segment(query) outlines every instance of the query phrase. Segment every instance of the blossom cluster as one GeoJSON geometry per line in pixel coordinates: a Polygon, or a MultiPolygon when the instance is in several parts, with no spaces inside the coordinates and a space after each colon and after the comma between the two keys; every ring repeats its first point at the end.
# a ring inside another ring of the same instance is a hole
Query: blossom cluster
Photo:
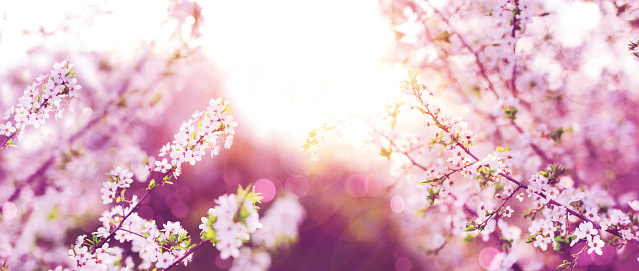
{"type": "MultiPolygon", "coordinates": [[[[520,188],[525,188],[529,197],[534,200],[534,207],[524,212],[524,217],[530,217],[532,223],[529,229],[530,235],[528,242],[545,251],[550,243],[556,251],[561,251],[563,244],[573,246],[578,240],[586,239],[589,249],[588,254],[595,252],[601,256],[604,243],[593,225],[605,231],[613,227],[613,231],[608,231],[624,239],[621,244],[638,240],[632,232],[630,226],[632,219],[618,209],[607,210],[608,217],[601,220],[600,224],[593,224],[595,219],[599,221],[599,215],[605,215],[590,207],[586,212],[573,209],[585,200],[586,194],[572,187],[565,187],[560,184],[560,178],[570,170],[558,164],[549,165],[545,170],[533,174],[527,186],[509,176],[512,174],[508,161],[510,157],[503,155],[499,158],[492,154],[480,161],[472,153],[466,144],[458,144],[457,135],[449,132],[451,139],[446,138],[444,142],[449,141],[456,146],[453,150],[457,150],[457,156],[447,160],[458,163],[453,166],[461,167],[464,155],[469,155],[480,164],[477,168],[479,184],[488,178],[493,179],[488,181],[497,182],[504,186],[502,194],[496,193],[495,198],[504,200],[498,209],[493,211],[488,210],[484,203],[480,202],[478,208],[478,218],[467,225],[466,231],[476,232],[486,230],[491,232],[495,229],[486,229],[487,222],[495,213],[499,213],[502,217],[512,217],[513,209],[504,205],[520,188]],[[570,222],[574,222],[578,217],[584,221],[574,230],[573,235],[569,234],[570,222]],[[513,183],[518,188],[513,188],[513,183]]],[[[430,112],[428,104],[423,103],[422,112],[432,118],[436,126],[446,133],[450,130],[450,126],[443,124],[439,117],[440,111],[430,112]]],[[[423,101],[417,89],[412,95],[418,102],[423,101]]],[[[517,196],[522,201],[524,197],[520,192],[517,196]]],[[[463,174],[466,179],[469,174],[463,174]]],[[[565,264],[572,265],[571,261],[565,264]]],[[[437,133],[435,139],[440,137],[437,133]]]]}
{"type": "MultiPolygon", "coordinates": [[[[380,155],[393,162],[402,161],[407,169],[403,174],[411,174],[408,180],[423,179],[421,188],[397,185],[394,190],[402,197],[422,198],[409,204],[427,207],[407,208],[406,215],[414,216],[415,211],[422,216],[442,216],[450,226],[431,226],[429,230],[441,235],[440,231],[447,231],[470,242],[479,234],[485,242],[497,234],[504,249],[499,255],[501,268],[508,269],[518,260],[523,241],[544,251],[550,248],[559,252],[568,250],[582,239],[586,241],[585,248],[571,255],[559,268],[574,267],[578,256],[582,253],[602,255],[605,244],[617,247],[639,242],[635,213],[625,213],[607,201],[608,194],[597,187],[575,186],[575,175],[566,167],[558,163],[553,163],[542,170],[534,171],[527,182],[516,180],[523,175],[521,165],[515,167],[513,161],[521,161],[520,157],[514,156],[511,148],[497,147],[496,151],[480,159],[471,149],[476,141],[477,136],[460,117],[444,113],[437,100],[437,93],[428,87],[417,83],[416,73],[409,73],[409,80],[402,82],[401,88],[409,100],[399,106],[427,117],[426,125],[428,129],[437,128],[431,140],[417,141],[409,148],[401,147],[400,136],[387,136],[399,133],[394,125],[372,129],[387,141],[374,147],[382,148],[380,155]],[[505,221],[517,219],[518,213],[530,221],[528,240],[520,238],[522,231],[516,226],[509,226],[505,221]],[[413,177],[411,168],[418,169],[413,177]],[[521,203],[512,203],[513,197],[521,203]],[[600,234],[599,230],[608,232],[600,234]]],[[[543,148],[530,141],[523,141],[535,156],[548,160],[548,155],[543,148]]],[[[522,130],[515,122],[517,110],[505,109],[502,118],[511,121],[505,125],[522,130]]],[[[430,253],[437,253],[448,243],[444,241],[424,250],[430,253]]],[[[556,142],[560,140],[562,129],[546,134],[546,138],[556,142]]],[[[400,119],[400,115],[387,110],[389,116],[395,123],[400,119]]],[[[636,201],[630,201],[629,207],[639,209],[639,205],[636,201]]],[[[422,230],[416,226],[417,235],[422,230]]],[[[517,102],[508,102],[511,106],[517,102]]],[[[410,235],[410,227],[406,227],[410,235]]],[[[316,139],[312,144],[317,145],[316,139]]]]}
{"type": "MultiPolygon", "coordinates": [[[[190,57],[199,54],[199,44],[184,34],[192,28],[192,35],[204,21],[199,4],[186,0],[166,2],[170,12],[165,14],[167,18],[157,17],[158,25],[166,35],[146,35],[127,40],[127,44],[134,46],[139,53],[127,54],[120,43],[118,50],[95,50],[94,44],[87,43],[86,34],[96,32],[89,24],[63,19],[69,17],[59,12],[53,17],[42,17],[46,31],[40,31],[37,20],[29,26],[23,24],[3,25],[3,30],[28,38],[34,38],[43,42],[24,44],[17,52],[21,57],[4,63],[2,89],[4,98],[14,96],[12,89],[19,89],[28,83],[31,72],[24,64],[41,63],[61,55],[70,55],[76,65],[57,63],[73,75],[78,72],[77,85],[70,94],[59,93],[60,105],[54,104],[56,97],[51,97],[50,102],[40,108],[38,113],[55,108],[49,115],[58,118],[64,113],[64,122],[39,124],[39,129],[27,128],[18,134],[14,119],[5,120],[0,125],[6,126],[6,121],[10,121],[15,132],[13,137],[0,132],[0,146],[25,144],[23,148],[9,148],[2,153],[1,171],[5,173],[0,181],[0,204],[3,210],[0,221],[2,232],[0,236],[0,264],[9,269],[42,270],[59,264],[70,265],[64,255],[70,247],[68,234],[86,228],[90,217],[99,218],[102,211],[99,189],[104,188],[104,173],[111,170],[111,165],[117,165],[134,172],[137,180],[147,180],[149,155],[145,151],[143,142],[149,142],[143,129],[167,113],[173,96],[183,90],[192,91],[184,82],[197,75],[194,63],[206,63],[206,58],[190,57]],[[48,47],[54,37],[65,36],[63,46],[51,52],[48,47]],[[84,68],[80,78],[80,63],[84,68]],[[74,50],[80,46],[87,50],[74,50]],[[22,136],[23,143],[16,144],[22,136]],[[197,23],[189,23],[193,17],[197,23]],[[91,92],[82,92],[89,87],[91,92]]],[[[108,4],[91,10],[85,20],[107,22],[107,18],[127,10],[108,4]]],[[[48,71],[41,83],[33,88],[33,92],[40,95],[42,102],[46,94],[41,91],[58,75],[48,71]]],[[[14,114],[19,106],[2,99],[3,113],[13,105],[14,114]]],[[[82,4],[63,9],[70,12],[86,9],[82,4]]],[[[124,188],[119,188],[113,201],[117,201],[124,188]]],[[[15,98],[17,104],[21,91],[15,98]]]]}
{"type": "Polygon", "coordinates": [[[169,155],[170,161],[164,158],[160,161],[155,161],[154,166],[150,164],[149,169],[153,171],[164,173],[172,170],[175,177],[179,176],[181,172],[181,163],[188,162],[192,165],[201,160],[207,149],[211,149],[211,157],[219,154],[222,147],[229,149],[233,142],[235,132],[234,128],[238,125],[233,120],[228,102],[225,102],[223,98],[211,100],[205,111],[201,112],[195,112],[189,120],[181,125],[179,132],[175,134],[173,141],[163,146],[159,154],[160,157],[169,155]]]}
{"type": "MultiPolygon", "coordinates": [[[[174,263],[176,259],[183,257],[190,247],[191,241],[187,231],[181,227],[180,222],[173,222],[169,221],[163,225],[163,229],[159,230],[154,220],[147,220],[140,217],[137,212],[132,212],[131,209],[138,204],[137,197],[134,195],[130,202],[130,207],[124,208],[120,205],[115,206],[109,211],[105,211],[99,219],[103,224],[93,235],[97,237],[97,240],[103,240],[115,231],[113,238],[122,243],[131,242],[131,251],[138,253],[142,262],[137,268],[149,269],[153,263],[157,268],[165,268],[174,263]]],[[[77,261],[77,268],[84,268],[83,262],[77,261]]],[[[192,259],[187,257],[182,261],[185,265],[192,259]]],[[[128,262],[133,262],[130,256],[125,260],[128,262]]],[[[108,266],[116,261],[104,262],[108,266]]],[[[120,261],[117,254],[112,256],[120,261]]],[[[108,242],[103,244],[108,246],[108,242]]]]}
{"type": "Polygon", "coordinates": [[[208,216],[201,218],[201,223],[199,227],[201,230],[201,239],[211,241],[219,251],[222,259],[226,259],[230,257],[238,258],[240,254],[240,248],[244,242],[248,242],[252,233],[262,227],[259,218],[255,204],[260,202],[261,197],[248,189],[245,190],[240,187],[237,194],[224,195],[215,200],[216,206],[208,210],[208,216]]]}
{"type": "MultiPolygon", "coordinates": [[[[558,269],[573,269],[576,265],[601,264],[632,251],[623,247],[639,244],[638,201],[633,201],[638,195],[618,183],[632,183],[637,175],[637,118],[626,114],[636,108],[636,92],[626,90],[637,89],[636,64],[626,60],[639,59],[637,36],[633,37],[628,45],[630,54],[621,50],[631,35],[636,35],[637,8],[629,3],[593,2],[560,2],[507,0],[475,2],[462,0],[437,3],[430,1],[381,1],[393,24],[398,44],[395,59],[406,66],[422,68],[421,78],[433,82],[434,89],[417,82],[417,73],[409,73],[409,79],[400,84],[402,93],[380,118],[366,121],[370,125],[371,149],[390,161],[390,175],[399,179],[390,190],[394,195],[390,204],[398,214],[397,222],[405,242],[415,250],[435,254],[446,249],[456,256],[423,258],[422,264],[452,269],[477,263],[472,246],[485,246],[489,244],[475,241],[476,236],[504,245],[498,255],[480,268],[494,270],[551,268],[560,256],[564,261],[558,269]],[[564,26],[565,22],[576,20],[569,13],[590,10],[605,27],[593,27],[579,34],[564,26]],[[613,60],[590,71],[589,63],[603,57],[613,60]],[[465,243],[447,242],[452,236],[463,238],[465,243]],[[602,247],[619,249],[614,255],[602,247]],[[584,240],[584,249],[572,248],[584,240]],[[415,128],[414,124],[426,122],[426,127],[415,128]],[[454,106],[444,111],[444,105],[454,106]],[[447,223],[428,223],[435,220],[447,223]],[[557,253],[542,252],[554,249],[557,253]]],[[[319,140],[311,133],[304,149],[316,146],[319,140]]],[[[613,261],[608,268],[629,268],[613,261]]]]}
{"type": "MultiPolygon", "coordinates": [[[[76,264],[75,268],[79,270],[85,269],[86,270],[106,270],[106,265],[110,265],[119,260],[122,254],[122,249],[118,247],[110,248],[108,244],[104,244],[100,247],[96,249],[94,253],[89,252],[90,245],[92,241],[96,241],[96,239],[90,240],[85,239],[87,235],[82,235],[78,237],[76,242],[69,251],[69,256],[76,264]]],[[[55,269],[58,270],[62,270],[62,266],[55,269]]]]}
{"type": "Polygon", "coordinates": [[[59,63],[57,62],[53,65],[53,69],[47,74],[39,75],[34,82],[25,89],[24,93],[19,99],[19,103],[15,106],[10,107],[4,114],[4,120],[10,120],[0,126],[0,133],[7,138],[0,147],[2,148],[13,143],[14,136],[21,140],[26,128],[30,126],[37,128],[44,123],[50,114],[54,114],[56,119],[62,116],[63,112],[62,103],[64,98],[68,98],[69,110],[74,111],[73,104],[77,100],[78,91],[83,87],[78,84],[73,64],[64,61],[59,63]]]}
{"type": "Polygon", "coordinates": [[[108,174],[111,178],[103,183],[103,188],[99,190],[102,194],[103,205],[104,204],[112,203],[114,199],[118,198],[118,203],[122,197],[116,195],[118,191],[123,191],[130,186],[132,182],[133,172],[129,171],[121,166],[117,166],[112,170],[108,174]]]}
{"type": "Polygon", "coordinates": [[[306,212],[296,197],[289,195],[282,195],[273,203],[260,220],[262,227],[257,230],[252,236],[252,248],[246,247],[242,247],[239,252],[239,256],[234,260],[230,270],[268,270],[271,264],[271,257],[269,253],[273,253],[292,246],[298,240],[299,227],[306,217],[306,212]]]}
{"type": "Polygon", "coordinates": [[[222,258],[239,257],[239,248],[243,242],[250,240],[250,234],[261,226],[255,204],[259,202],[260,196],[248,189],[237,188],[239,193],[222,196],[214,202],[218,205],[209,210],[209,216],[202,219],[202,240],[198,246],[191,244],[191,238],[179,222],[168,222],[163,225],[163,229],[159,229],[154,220],[143,219],[136,211],[142,201],[159,185],[172,184],[169,180],[173,176],[178,177],[181,163],[188,160],[193,165],[207,149],[213,149],[211,156],[219,153],[215,143],[220,138],[225,139],[225,148],[230,148],[236,124],[228,113],[230,109],[222,99],[210,101],[206,112],[196,112],[191,120],[182,125],[173,142],[166,145],[159,156],[170,154],[172,158],[171,166],[155,169],[162,174],[162,181],[156,183],[154,179],[150,181],[147,191],[140,200],[136,194],[129,198],[124,197],[126,190],[133,183],[134,173],[121,166],[115,167],[107,174],[110,178],[103,183],[102,198],[104,205],[115,201],[124,203],[113,207],[109,211],[105,211],[100,218],[102,225],[88,240],[82,235],[69,252],[72,262],[72,267],[81,270],[112,270],[127,269],[135,267],[132,256],[122,259],[121,249],[109,248],[109,241],[111,237],[122,243],[131,242],[131,251],[137,253],[142,261],[136,268],[148,269],[154,266],[158,268],[170,268],[180,262],[186,265],[192,258],[194,250],[204,243],[213,243],[221,252],[222,258]],[[193,123],[197,123],[197,130],[193,123]]]}
{"type": "MultiPolygon", "coordinates": [[[[186,265],[193,259],[191,238],[179,222],[168,221],[160,231],[155,221],[141,218],[137,213],[130,210],[138,204],[135,196],[130,202],[130,207],[124,208],[120,205],[115,206],[109,211],[105,211],[99,220],[104,224],[92,234],[92,239],[86,239],[84,235],[79,237],[76,243],[69,252],[70,257],[73,262],[72,269],[77,270],[128,270],[136,267],[131,256],[122,260],[122,249],[118,247],[109,248],[109,244],[102,241],[110,237],[110,232],[116,231],[114,238],[121,243],[131,242],[131,251],[138,253],[142,261],[136,268],[148,269],[154,266],[158,268],[166,268],[175,265],[178,261],[186,265]]],[[[239,254],[239,249],[261,225],[255,204],[259,202],[259,195],[247,189],[245,190],[240,187],[237,194],[222,195],[215,201],[216,207],[209,209],[208,216],[202,218],[201,233],[202,243],[210,242],[214,244],[221,253],[221,257],[225,259],[231,256],[237,258],[239,254]]]]}

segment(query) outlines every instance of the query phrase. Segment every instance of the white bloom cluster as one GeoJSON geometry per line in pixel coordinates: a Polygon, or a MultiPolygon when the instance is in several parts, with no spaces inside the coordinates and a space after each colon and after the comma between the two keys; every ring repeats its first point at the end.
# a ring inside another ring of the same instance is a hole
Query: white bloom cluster
{"type": "MultiPolygon", "coordinates": [[[[176,259],[182,257],[188,250],[190,243],[190,238],[186,230],[181,227],[180,222],[168,222],[164,225],[164,229],[159,230],[154,220],[147,220],[140,217],[137,212],[133,212],[119,228],[116,228],[122,220],[125,214],[130,212],[130,207],[124,208],[119,205],[113,207],[111,211],[105,211],[100,219],[103,224],[94,234],[101,238],[106,238],[112,230],[117,230],[114,238],[122,243],[127,242],[131,242],[131,250],[138,253],[142,262],[137,268],[148,269],[155,263],[155,267],[160,268],[165,268],[174,263],[176,259]]],[[[97,257],[101,249],[97,249],[93,255],[88,252],[88,247],[75,246],[75,252],[72,256],[76,262],[76,266],[82,270],[87,269],[84,258],[88,259],[97,257]],[[80,257],[77,255],[85,255],[80,257]]],[[[115,261],[99,261],[95,264],[103,264],[104,271],[108,265],[115,261]]],[[[192,258],[188,257],[182,261],[186,265],[192,258]]],[[[121,258],[117,255],[110,255],[116,261],[121,258]]],[[[132,205],[137,204],[135,198],[132,205]]],[[[104,253],[112,252],[110,250],[104,253]]]]}
{"type": "MultiPolygon", "coordinates": [[[[5,120],[12,120],[0,125],[0,134],[8,137],[7,142],[17,135],[21,140],[25,128],[29,126],[33,126],[37,129],[49,117],[50,113],[54,113],[56,118],[61,117],[63,112],[61,106],[63,98],[67,97],[71,98],[69,110],[73,110],[72,104],[75,100],[77,96],[77,91],[83,88],[77,82],[73,68],[68,62],[64,61],[60,63],[55,63],[50,73],[38,76],[35,82],[28,86],[24,92],[23,96],[19,98],[19,104],[11,107],[7,110],[4,116],[5,120]]],[[[5,142],[1,147],[9,143],[5,142]]]]}
{"type": "Polygon", "coordinates": [[[132,182],[133,173],[124,168],[117,166],[107,174],[111,176],[111,178],[103,183],[104,187],[100,189],[102,196],[103,204],[107,204],[113,202],[114,198],[115,200],[118,189],[125,189],[129,187],[132,182]]]}
{"type": "Polygon", "coordinates": [[[175,134],[173,142],[165,144],[160,151],[159,157],[169,155],[170,161],[165,158],[163,160],[155,162],[155,166],[149,166],[154,171],[165,173],[172,168],[176,177],[180,175],[182,163],[187,162],[193,165],[200,160],[206,149],[211,149],[211,157],[219,154],[221,147],[218,142],[218,138],[223,142],[224,148],[229,149],[233,142],[233,138],[235,133],[234,128],[238,125],[229,114],[228,105],[222,98],[211,100],[205,112],[197,112],[193,114],[191,119],[181,125],[179,133],[175,134]]]}
{"type": "MultiPolygon", "coordinates": [[[[139,252],[140,257],[143,261],[139,268],[149,269],[154,262],[157,268],[166,268],[172,264],[187,252],[190,241],[187,231],[183,229],[179,222],[167,222],[164,226],[164,230],[158,230],[154,220],[145,222],[142,231],[144,234],[144,239],[138,237],[137,240],[144,240],[141,242],[133,243],[133,252],[139,252]]],[[[183,264],[187,265],[192,258],[188,257],[183,260],[183,264]]]]}
{"type": "MultiPolygon", "coordinates": [[[[109,172],[110,179],[105,181],[101,190],[103,203],[107,204],[115,201],[128,203],[128,207],[121,205],[114,206],[110,211],[105,211],[100,218],[102,224],[93,235],[93,240],[85,241],[83,235],[79,244],[69,252],[76,270],[110,270],[114,268],[113,263],[117,262],[128,267],[135,267],[132,257],[122,258],[121,253],[116,255],[113,249],[108,249],[108,242],[112,237],[122,243],[131,241],[131,251],[138,253],[142,261],[137,267],[142,269],[159,268],[167,268],[181,261],[185,266],[192,258],[192,254],[187,254],[192,247],[191,238],[179,222],[167,222],[162,230],[157,227],[155,221],[141,218],[135,210],[140,201],[135,194],[130,200],[124,198],[124,192],[133,181],[133,172],[119,166],[109,172]]],[[[169,154],[172,158],[170,165],[166,158],[157,162],[155,170],[164,174],[163,182],[170,178],[170,173],[178,177],[181,163],[188,161],[192,164],[199,160],[207,147],[212,149],[212,156],[218,154],[221,147],[217,146],[217,139],[222,138],[225,148],[230,148],[233,140],[234,129],[237,125],[229,114],[228,104],[221,99],[211,101],[205,112],[195,112],[193,118],[184,124],[175,136],[175,140],[162,148],[160,156],[169,154]]],[[[211,222],[202,232],[207,233],[211,227],[215,230],[209,232],[214,235],[203,238],[203,242],[208,240],[217,242],[218,249],[222,251],[222,257],[238,257],[239,248],[244,241],[249,241],[251,233],[261,226],[255,204],[260,198],[254,193],[240,188],[237,195],[222,196],[215,202],[219,205],[209,211],[209,217],[201,219],[206,223],[211,222]]],[[[143,200],[158,184],[152,181],[143,200]]]]}
{"type": "Polygon", "coordinates": [[[254,200],[240,195],[231,194],[220,196],[215,202],[217,206],[208,210],[208,217],[202,217],[200,228],[202,231],[203,240],[212,238],[214,236],[216,243],[215,247],[221,252],[221,258],[226,259],[231,256],[235,258],[239,257],[240,253],[239,249],[245,241],[250,240],[250,234],[254,233],[257,229],[263,227],[259,220],[259,216],[254,205],[254,200]]]}
{"type": "Polygon", "coordinates": [[[582,222],[577,229],[575,229],[574,233],[576,237],[571,243],[570,245],[573,246],[580,240],[585,238],[587,240],[589,248],[588,250],[588,254],[591,254],[594,250],[598,255],[602,255],[602,249],[604,242],[600,238],[597,231],[591,222],[582,222]]]}
{"type": "MultiPolygon", "coordinates": [[[[129,270],[127,267],[121,268],[113,267],[115,268],[108,269],[107,266],[111,266],[122,257],[122,249],[118,247],[110,248],[108,244],[104,244],[99,248],[93,254],[89,252],[89,248],[85,243],[85,235],[82,235],[77,238],[76,244],[69,251],[69,256],[74,263],[73,270],[129,270]]],[[[63,267],[57,267],[55,271],[61,271],[63,267]]],[[[68,268],[63,270],[69,270],[68,268]]]]}

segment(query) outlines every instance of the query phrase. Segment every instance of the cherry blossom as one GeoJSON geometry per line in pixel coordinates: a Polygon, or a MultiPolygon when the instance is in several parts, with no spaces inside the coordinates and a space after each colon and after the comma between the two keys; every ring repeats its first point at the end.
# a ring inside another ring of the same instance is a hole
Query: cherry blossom
{"type": "Polygon", "coordinates": [[[26,128],[30,126],[37,128],[52,114],[56,115],[56,119],[62,111],[61,103],[63,98],[67,98],[68,102],[74,101],[78,96],[77,92],[82,88],[77,82],[74,66],[66,61],[56,62],[49,74],[42,75],[37,77],[35,82],[27,86],[23,95],[19,99],[17,106],[9,108],[4,115],[4,119],[13,119],[15,125],[10,121],[0,126],[0,130],[6,138],[0,143],[0,148],[4,148],[7,145],[12,145],[16,136],[20,140],[24,135],[26,128]]]}

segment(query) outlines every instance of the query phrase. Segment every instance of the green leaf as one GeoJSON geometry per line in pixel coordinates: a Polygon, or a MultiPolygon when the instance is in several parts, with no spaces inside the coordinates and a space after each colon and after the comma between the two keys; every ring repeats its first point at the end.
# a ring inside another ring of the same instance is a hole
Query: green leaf
{"type": "Polygon", "coordinates": [[[423,181],[421,181],[417,184],[430,184],[443,180],[443,177],[439,177],[441,178],[431,179],[427,179],[423,181]]]}
{"type": "Polygon", "coordinates": [[[544,177],[548,178],[550,186],[551,185],[553,185],[559,182],[559,177],[569,172],[571,170],[560,164],[554,163],[556,164],[551,165],[548,170],[540,172],[540,175],[544,176],[544,177]]]}
{"type": "Polygon", "coordinates": [[[471,87],[471,92],[476,94],[478,98],[481,98],[481,88],[479,84],[473,84],[471,87]]]}
{"type": "Polygon", "coordinates": [[[518,113],[518,109],[514,107],[510,107],[506,106],[508,107],[504,107],[504,114],[506,118],[512,121],[514,121],[516,118],[516,114],[518,113]]]}
{"type": "Polygon", "coordinates": [[[149,184],[147,188],[147,190],[150,190],[156,187],[157,185],[154,179],[152,179],[149,184]]]}
{"type": "Polygon", "coordinates": [[[504,251],[508,251],[511,247],[512,249],[512,244],[514,240],[515,239],[507,239],[503,237],[500,237],[500,241],[501,240],[503,244],[502,248],[504,251]]]}
{"type": "Polygon", "coordinates": [[[427,197],[428,202],[429,200],[430,205],[434,205],[434,201],[439,198],[439,194],[441,191],[441,189],[436,190],[436,191],[431,187],[428,192],[429,194],[427,197]]]}
{"type": "Polygon", "coordinates": [[[445,31],[441,33],[434,38],[435,41],[442,41],[450,44],[451,43],[450,38],[451,37],[453,33],[449,33],[448,31],[445,31]]]}
{"type": "Polygon", "coordinates": [[[572,269],[572,263],[570,261],[566,260],[564,260],[562,264],[561,264],[557,267],[557,271],[567,271],[572,269]]]}
{"type": "Polygon", "coordinates": [[[247,209],[242,206],[241,210],[240,211],[240,216],[241,220],[243,220],[247,218],[251,213],[247,211],[247,209]]]}
{"type": "MultiPolygon", "coordinates": [[[[562,253],[563,245],[568,244],[568,243],[564,237],[560,235],[559,235],[554,238],[555,242],[557,245],[555,249],[557,251],[561,253],[562,253]]],[[[569,238],[568,240],[570,240],[569,238]]]]}
{"type": "Polygon", "coordinates": [[[392,148],[390,146],[388,149],[384,148],[381,149],[380,155],[387,158],[389,160],[390,160],[390,156],[392,152],[392,148]]]}
{"type": "Polygon", "coordinates": [[[473,235],[469,234],[467,235],[465,236],[467,237],[464,237],[463,241],[467,243],[470,243],[474,241],[475,239],[475,237],[473,235]]]}
{"type": "Polygon", "coordinates": [[[48,220],[52,220],[58,217],[60,214],[59,206],[58,205],[54,205],[54,206],[51,211],[51,212],[48,217],[48,220]]]}
{"type": "Polygon", "coordinates": [[[470,221],[466,223],[466,227],[464,231],[467,232],[471,232],[477,230],[475,229],[479,229],[477,227],[477,223],[474,221],[470,221]]]}
{"type": "Polygon", "coordinates": [[[550,132],[550,136],[553,140],[555,143],[559,143],[564,132],[573,130],[571,129],[573,128],[569,128],[566,130],[565,131],[563,127],[560,127],[555,130],[550,132]]]}

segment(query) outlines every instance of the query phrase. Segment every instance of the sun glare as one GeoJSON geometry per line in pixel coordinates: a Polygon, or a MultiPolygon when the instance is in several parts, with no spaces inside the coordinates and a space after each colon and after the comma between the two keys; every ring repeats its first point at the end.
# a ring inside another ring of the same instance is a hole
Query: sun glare
{"type": "Polygon", "coordinates": [[[209,42],[207,53],[225,72],[225,90],[230,100],[242,100],[241,104],[234,105],[235,112],[252,126],[259,137],[280,137],[285,134],[297,141],[303,140],[307,132],[330,118],[336,119],[382,111],[385,100],[397,94],[396,90],[405,73],[401,68],[385,66],[383,60],[388,47],[392,44],[394,36],[387,23],[383,20],[375,1],[336,1],[306,2],[287,0],[271,1],[252,1],[244,2],[224,1],[202,2],[208,28],[202,31],[209,42]]]}
{"type": "MultiPolygon", "coordinates": [[[[383,19],[377,2],[356,0],[349,1],[331,0],[317,2],[286,0],[254,1],[200,1],[206,22],[201,29],[205,55],[222,71],[223,88],[218,92],[232,102],[234,111],[251,133],[261,138],[278,138],[293,142],[297,148],[304,140],[308,132],[326,122],[379,113],[388,99],[398,94],[398,82],[403,81],[407,71],[398,65],[390,66],[388,53],[393,45],[395,36],[387,20],[383,19]]],[[[68,24],[78,25],[70,32],[86,37],[74,49],[119,52],[121,59],[135,58],[139,44],[165,35],[172,26],[166,23],[168,1],[140,1],[132,4],[124,0],[109,1],[104,5],[79,5],[76,0],[67,0],[68,5],[51,6],[41,9],[29,9],[30,2],[16,2],[4,7],[11,16],[7,22],[13,24],[22,24],[24,31],[40,31],[39,25],[45,25],[42,31],[48,32],[68,24]],[[99,16],[86,17],[87,9],[99,16]],[[58,11],[44,15],[43,10],[58,11]],[[35,18],[47,18],[46,24],[35,18]],[[137,18],[134,25],[129,18],[137,18]]],[[[29,40],[18,33],[5,32],[0,55],[16,63],[27,61],[27,53],[8,55],[2,52],[14,52],[28,44],[38,44],[39,40],[29,40]]],[[[59,31],[47,39],[47,46],[66,48],[69,33],[59,31]]],[[[191,16],[182,27],[188,28],[195,22],[191,16]]],[[[362,135],[358,135],[350,141],[361,141],[362,135]]]]}

